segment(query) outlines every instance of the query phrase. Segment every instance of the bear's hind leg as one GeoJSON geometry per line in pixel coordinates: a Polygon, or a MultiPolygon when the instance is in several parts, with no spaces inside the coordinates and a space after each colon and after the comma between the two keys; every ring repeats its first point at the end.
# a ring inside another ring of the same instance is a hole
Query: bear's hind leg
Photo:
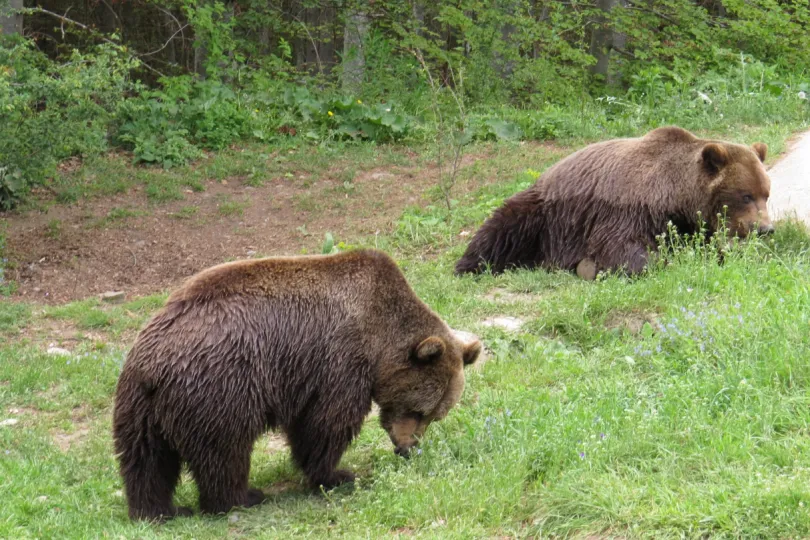
{"type": "MultiPolygon", "coordinates": [[[[635,276],[642,273],[646,268],[649,261],[648,250],[648,244],[640,242],[629,242],[621,248],[615,251],[607,252],[603,248],[602,253],[593,257],[596,267],[613,272],[625,273],[630,276],[635,276]]],[[[582,264],[589,259],[584,259],[580,264],[582,264]]]]}
{"type": "Polygon", "coordinates": [[[226,513],[235,507],[248,507],[260,504],[266,498],[260,489],[248,489],[248,481],[249,477],[251,445],[247,445],[247,450],[241,449],[235,452],[218,452],[210,450],[204,461],[194,461],[189,464],[198,487],[200,508],[202,513],[213,514],[226,513]]]}
{"type": "Polygon", "coordinates": [[[124,451],[121,456],[121,468],[129,510],[129,518],[162,521],[177,516],[191,516],[193,511],[185,507],[175,507],[172,500],[181,470],[181,459],[178,453],[170,448],[165,439],[153,438],[149,444],[145,444],[139,448],[132,448],[124,451]]]}

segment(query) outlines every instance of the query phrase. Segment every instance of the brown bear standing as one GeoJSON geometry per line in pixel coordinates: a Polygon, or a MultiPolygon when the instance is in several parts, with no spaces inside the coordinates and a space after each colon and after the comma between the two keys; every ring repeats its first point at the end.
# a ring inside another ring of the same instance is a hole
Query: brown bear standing
{"type": "Polygon", "coordinates": [[[183,462],[187,463],[199,488],[199,506],[204,513],[226,512],[235,506],[252,506],[264,498],[261,491],[248,488],[251,449],[256,439],[267,430],[279,427],[286,433],[294,459],[314,486],[329,488],[354,478],[350,472],[335,469],[348,445],[359,432],[373,400],[381,407],[381,420],[399,454],[407,454],[431,421],[441,419],[457,402],[464,386],[463,366],[475,362],[482,348],[476,338],[463,343],[437,315],[417,298],[391,258],[377,251],[355,251],[332,256],[274,258],[228,263],[210,268],[189,279],[141,332],[127,358],[118,382],[114,414],[114,437],[131,517],[152,519],[191,514],[189,509],[175,507],[172,500],[183,462]]]}
{"type": "Polygon", "coordinates": [[[744,237],[757,226],[761,235],[773,231],[766,207],[771,183],[763,165],[768,149],[763,143],[757,143],[750,147],[726,142],[700,139],[678,127],[664,127],[652,131],[641,138],[612,140],[588,146],[554,165],[530,188],[509,198],[479,229],[456,266],[456,273],[479,273],[489,268],[496,274],[513,267],[574,269],[585,279],[592,279],[602,270],[624,270],[634,275],[646,267],[648,251],[656,249],[656,235],[666,232],[669,221],[682,233],[694,233],[699,230],[700,216],[705,220],[711,234],[719,225],[717,215],[725,213],[730,233],[744,237]]]}

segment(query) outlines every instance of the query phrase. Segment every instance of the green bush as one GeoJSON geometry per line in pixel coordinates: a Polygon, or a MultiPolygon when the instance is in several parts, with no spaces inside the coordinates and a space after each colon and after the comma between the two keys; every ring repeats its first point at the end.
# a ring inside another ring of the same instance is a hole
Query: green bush
{"type": "Polygon", "coordinates": [[[69,157],[96,154],[107,149],[107,129],[116,107],[130,86],[128,75],[134,64],[116,47],[104,45],[87,54],[73,50],[66,62],[56,63],[34,49],[31,41],[6,38],[0,48],[0,209],[10,209],[34,186],[42,184],[53,173],[58,162],[69,157]]]}
{"type": "Polygon", "coordinates": [[[328,97],[320,99],[313,96],[305,86],[287,87],[283,96],[283,102],[306,131],[306,137],[317,140],[328,139],[342,139],[371,140],[379,142],[386,142],[402,138],[411,130],[414,124],[414,119],[407,115],[397,112],[395,105],[388,103],[366,105],[362,100],[350,97],[328,97]]]}
{"type": "Polygon", "coordinates": [[[118,111],[119,128],[116,139],[133,151],[136,162],[154,163],[169,167],[185,163],[201,155],[201,148],[220,149],[246,136],[251,130],[251,115],[234,91],[221,82],[215,80],[199,81],[186,76],[163,79],[163,89],[143,91],[139,96],[121,102],[118,111]]]}

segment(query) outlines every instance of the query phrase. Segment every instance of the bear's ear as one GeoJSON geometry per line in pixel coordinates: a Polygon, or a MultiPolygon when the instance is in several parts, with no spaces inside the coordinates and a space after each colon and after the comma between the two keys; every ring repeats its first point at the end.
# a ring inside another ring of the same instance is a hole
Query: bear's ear
{"type": "Polygon", "coordinates": [[[423,340],[415,349],[414,360],[419,363],[427,364],[436,362],[445,353],[446,346],[443,340],[436,336],[432,336],[423,340]]]}
{"type": "Polygon", "coordinates": [[[704,165],[711,174],[716,174],[728,164],[730,157],[726,148],[719,144],[715,143],[707,143],[702,150],[702,158],[704,165]]]}
{"type": "Polygon", "coordinates": [[[757,142],[752,145],[752,148],[759,159],[764,164],[767,154],[767,149],[768,151],[767,145],[763,143],[757,142]]]}
{"type": "Polygon", "coordinates": [[[482,350],[482,346],[481,341],[478,340],[465,344],[463,350],[463,364],[468,365],[473,364],[478,358],[482,350]]]}

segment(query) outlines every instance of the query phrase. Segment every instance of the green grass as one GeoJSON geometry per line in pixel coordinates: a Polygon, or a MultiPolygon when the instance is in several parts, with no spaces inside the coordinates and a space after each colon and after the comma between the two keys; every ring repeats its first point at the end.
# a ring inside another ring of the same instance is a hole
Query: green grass
{"type": "MultiPolygon", "coordinates": [[[[415,291],[453,327],[478,333],[488,347],[488,361],[470,372],[462,401],[443,422],[431,426],[418,454],[406,461],[396,457],[385,433],[371,418],[341,464],[360,474],[355,490],[341,488],[325,496],[310,495],[286,451],[269,451],[266,437],[255,445],[250,483],[269,492],[269,502],[257,508],[235,510],[230,517],[193,517],[158,526],[129,522],[111,441],[111,399],[124,356],[137,329],[159,308],[166,295],[155,295],[114,306],[92,299],[49,308],[0,301],[0,422],[13,417],[18,423],[0,427],[0,537],[220,538],[227,535],[263,538],[337,536],[355,538],[407,535],[430,538],[586,536],[667,537],[810,537],[810,281],[810,234],[796,223],[780,223],[774,238],[745,242],[729,251],[722,265],[706,249],[682,249],[638,279],[610,276],[596,282],[582,282],[570,274],[520,271],[500,276],[454,278],[451,271],[474,227],[507,196],[527,186],[564,151],[538,158],[535,169],[460,195],[451,215],[439,205],[406,210],[390,235],[367,241],[395,254],[415,291]],[[46,354],[52,323],[75,327],[72,357],[46,354]],[[481,324],[492,316],[514,316],[524,321],[517,334],[481,324]]],[[[467,181],[478,176],[501,177],[514,154],[505,153],[464,171],[467,181]]],[[[176,496],[177,503],[196,507],[196,486],[186,474],[176,496]]],[[[325,158],[288,154],[284,171],[299,170],[325,158]]],[[[743,139],[779,141],[781,131],[752,127],[743,139]]],[[[372,168],[375,158],[357,151],[362,168],[372,168]]],[[[184,209],[179,212],[189,219],[196,211],[184,209]]]]}
{"type": "Polygon", "coordinates": [[[221,197],[217,205],[217,211],[220,216],[226,217],[243,216],[245,208],[249,207],[249,202],[245,201],[234,201],[227,197],[221,197]]]}
{"type": "Polygon", "coordinates": [[[172,217],[179,220],[188,220],[192,218],[198,214],[199,208],[195,206],[185,206],[178,210],[176,213],[172,214],[172,217]]]}
{"type": "MultiPolygon", "coordinates": [[[[21,423],[0,429],[3,505],[0,509],[1,537],[110,535],[212,538],[228,534],[275,537],[293,534],[377,537],[401,531],[427,537],[535,536],[604,533],[638,536],[805,536],[810,534],[810,363],[810,287],[807,231],[784,223],[774,240],[750,242],[733,251],[721,266],[691,249],[675,254],[669,264],[635,280],[613,277],[589,284],[566,274],[519,271],[501,277],[455,278],[450,271],[461,244],[429,264],[404,257],[400,262],[415,290],[453,326],[478,332],[489,346],[489,362],[470,374],[462,402],[444,422],[432,426],[419,454],[407,462],[395,457],[384,432],[371,419],[343,462],[361,473],[357,490],[341,489],[325,497],[308,495],[286,452],[269,452],[261,440],[254,455],[251,483],[273,490],[269,503],[250,510],[237,510],[238,519],[193,517],[154,527],[128,523],[110,440],[110,400],[125,352],[117,347],[80,346],[74,357],[47,356],[41,348],[16,344],[0,348],[0,405],[5,416],[19,418],[21,423]],[[516,336],[480,324],[489,316],[506,314],[525,320],[516,336]],[[618,315],[631,318],[640,312],[655,316],[637,332],[607,324],[618,315]],[[68,436],[80,429],[85,432],[66,453],[57,447],[56,435],[68,436]],[[487,296],[492,289],[521,293],[501,301],[487,296]],[[81,408],[88,420],[76,422],[74,408],[81,408]]],[[[68,320],[85,329],[134,330],[166,297],[159,296],[110,307],[93,300],[48,309],[19,324],[35,326],[38,318],[68,320]]],[[[195,485],[186,477],[177,497],[182,504],[195,505],[195,485]]]]}

